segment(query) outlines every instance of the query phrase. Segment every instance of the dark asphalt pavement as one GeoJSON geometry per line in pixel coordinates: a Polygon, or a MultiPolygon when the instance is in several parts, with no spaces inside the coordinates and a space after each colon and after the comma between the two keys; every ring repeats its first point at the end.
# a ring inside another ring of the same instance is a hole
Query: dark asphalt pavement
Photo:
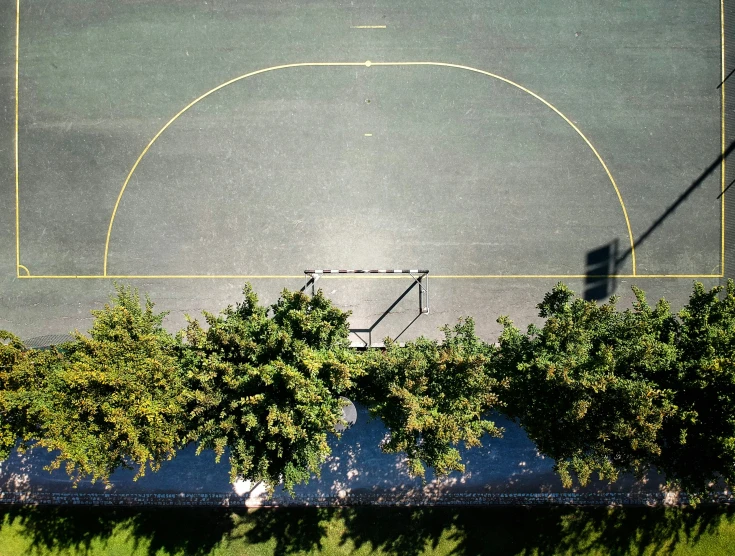
{"type": "MultiPolygon", "coordinates": [[[[575,291],[600,299],[615,291],[629,303],[631,283],[681,306],[691,290],[691,278],[583,279],[584,274],[634,274],[627,224],[636,240],[636,274],[706,276],[705,285],[718,284],[721,273],[721,175],[716,162],[722,150],[720,3],[715,0],[652,0],[600,4],[580,0],[423,2],[376,2],[140,1],[20,0],[19,113],[19,270],[15,258],[15,1],[0,3],[0,160],[7,171],[0,175],[0,326],[27,338],[89,327],[89,309],[103,304],[113,287],[108,279],[20,279],[15,275],[100,276],[107,253],[108,275],[299,275],[306,267],[428,267],[436,278],[431,281],[432,314],[419,318],[402,337],[437,335],[439,326],[468,314],[477,317],[479,334],[490,340],[497,333],[496,316],[506,313],[523,325],[535,319],[535,305],[562,275],[575,291]],[[302,63],[359,64],[283,68],[245,78],[208,96],[177,118],[151,146],[128,182],[107,241],[113,211],[129,172],[151,139],[189,102],[231,79],[266,68],[302,63]],[[694,182],[696,186],[661,223],[655,224],[694,182]],[[481,278],[477,275],[520,275],[512,278],[481,278]]],[[[218,309],[237,300],[244,277],[210,279],[123,279],[150,293],[161,309],[172,311],[168,326],[181,327],[184,313],[218,309]]],[[[407,281],[342,279],[321,282],[339,305],[354,312],[353,326],[369,327],[408,285],[407,281]]],[[[397,335],[415,316],[415,299],[409,294],[381,324],[375,335],[397,335]]],[[[301,278],[258,279],[254,287],[269,302],[284,287],[301,287],[301,278]]]]}
{"type": "MultiPolygon", "coordinates": [[[[522,326],[537,319],[535,306],[562,274],[574,290],[595,299],[617,292],[629,304],[631,284],[643,287],[651,300],[664,296],[677,308],[685,303],[696,275],[709,287],[722,281],[722,187],[735,179],[731,162],[724,183],[717,163],[725,145],[732,144],[734,83],[718,85],[735,66],[729,44],[723,69],[719,0],[644,0],[602,3],[585,0],[481,0],[406,2],[179,0],[20,1],[19,112],[19,237],[16,233],[15,130],[16,2],[0,1],[0,168],[0,327],[27,338],[90,328],[90,309],[101,307],[112,290],[111,279],[22,278],[18,275],[92,276],[107,275],[300,275],[304,268],[428,268],[436,278],[430,279],[431,314],[418,317],[414,291],[405,297],[375,330],[372,337],[438,335],[439,326],[471,314],[483,339],[493,340],[498,332],[497,315],[508,314],[522,326]],[[190,107],[152,144],[128,182],[107,241],[113,211],[135,160],[169,120],[197,97],[237,77],[266,68],[303,63],[331,63],[276,69],[234,82],[190,107]],[[587,274],[634,274],[638,277],[584,279],[587,274]],[[637,242],[634,270],[627,224],[637,242]],[[648,275],[681,274],[686,278],[644,278],[648,275]],[[480,278],[476,275],[524,275],[511,278],[480,278]]],[[[521,431],[509,423],[507,437],[468,454],[468,472],[438,488],[484,490],[559,490],[548,460],[540,459],[521,431]]],[[[418,488],[401,470],[399,458],[380,454],[377,445],[385,430],[361,411],[356,428],[346,434],[320,480],[303,489],[304,493],[337,489],[418,488]]],[[[149,293],[173,330],[183,326],[184,315],[217,310],[238,300],[244,278],[120,279],[149,293]]],[[[115,474],[117,490],[230,492],[226,466],[186,451],[156,474],[133,484],[128,473],[115,474]]],[[[325,279],[320,284],[341,308],[352,310],[354,328],[371,327],[411,283],[407,280],[325,279]]],[[[49,455],[14,456],[0,467],[1,488],[69,488],[63,474],[40,471],[49,455]]],[[[735,275],[735,216],[729,216],[733,187],[726,195],[725,277],[735,275]]],[[[254,288],[269,303],[283,287],[301,288],[302,278],[257,278],[254,288]]],[[[733,9],[727,2],[725,38],[732,37],[733,9]]]]}

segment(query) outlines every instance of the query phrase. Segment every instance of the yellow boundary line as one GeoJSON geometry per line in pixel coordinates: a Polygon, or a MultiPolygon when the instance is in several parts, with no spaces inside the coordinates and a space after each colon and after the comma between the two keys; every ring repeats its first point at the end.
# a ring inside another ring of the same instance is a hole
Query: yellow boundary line
{"type": "Polygon", "coordinates": [[[19,86],[19,59],[20,37],[20,0],[16,0],[16,34],[15,57],[15,129],[14,146],[15,168],[15,177],[16,223],[16,276],[20,278],[20,231],[19,184],[19,86]]]}
{"type": "MultiPolygon", "coordinates": [[[[558,280],[571,279],[713,279],[722,278],[720,274],[699,275],[695,274],[626,274],[604,275],[570,274],[550,274],[546,275],[532,274],[516,274],[514,275],[430,275],[430,279],[554,279],[558,280]]],[[[249,280],[258,279],[306,279],[305,275],[300,275],[106,275],[33,275],[19,276],[20,279],[156,279],[245,279],[249,280]]],[[[405,276],[395,275],[365,274],[367,275],[323,275],[321,279],[397,279],[405,278],[405,276]]]]}
{"type": "Polygon", "coordinates": [[[725,80],[726,66],[725,43],[725,21],[724,0],[720,0],[721,8],[721,84],[721,147],[722,151],[721,156],[721,192],[720,196],[721,200],[721,273],[723,278],[725,275],[725,199],[726,177],[726,163],[725,159],[726,143],[726,121],[725,117],[726,97],[725,91],[726,87],[725,80]]]}
{"type": "Polygon", "coordinates": [[[230,85],[252,76],[283,69],[303,67],[388,66],[424,66],[445,67],[465,70],[484,75],[494,78],[513,86],[540,101],[564,120],[583,140],[592,151],[602,166],[614,189],[623,212],[630,243],[633,275],[637,274],[635,244],[627,211],[620,191],[608,167],[597,150],[579,128],[557,108],[540,96],[515,82],[496,74],[468,66],[438,62],[365,62],[311,62],[280,65],[262,69],[245,74],[230,80],[208,91],[191,102],[182,109],[161,128],[151,140],[136,160],[123,184],[113,209],[108,229],[105,245],[103,265],[103,276],[107,276],[109,245],[114,222],[121,200],[133,174],[146,154],[161,135],[182,115],[195,105],[216,92],[230,85]]]}

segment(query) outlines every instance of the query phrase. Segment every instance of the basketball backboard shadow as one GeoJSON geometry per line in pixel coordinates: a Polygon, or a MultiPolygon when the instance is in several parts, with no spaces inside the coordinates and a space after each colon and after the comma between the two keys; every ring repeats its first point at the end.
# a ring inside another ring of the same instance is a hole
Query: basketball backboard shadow
{"type": "Polygon", "coordinates": [[[618,238],[609,243],[593,250],[587,253],[586,260],[584,300],[605,300],[612,296],[615,290],[616,285],[613,276],[617,274],[618,258],[618,238]]]}

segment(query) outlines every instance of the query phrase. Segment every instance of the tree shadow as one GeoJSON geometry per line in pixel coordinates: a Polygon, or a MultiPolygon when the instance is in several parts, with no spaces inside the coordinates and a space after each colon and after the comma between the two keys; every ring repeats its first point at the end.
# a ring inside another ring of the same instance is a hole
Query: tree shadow
{"type": "Polygon", "coordinates": [[[103,544],[103,548],[116,531],[124,530],[133,540],[136,550],[144,540],[149,541],[148,553],[154,555],[163,550],[167,553],[178,553],[196,556],[209,554],[216,545],[229,538],[233,530],[233,512],[217,508],[171,508],[159,509],[82,507],[57,506],[14,506],[2,509],[2,526],[20,524],[22,536],[30,539],[32,550],[39,555],[53,551],[70,552],[85,554],[97,553],[93,545],[103,544]]]}
{"type": "Polygon", "coordinates": [[[281,556],[318,550],[322,548],[322,540],[327,534],[327,523],[335,514],[338,510],[334,508],[261,508],[245,514],[239,513],[240,517],[247,520],[251,526],[245,536],[250,543],[265,543],[271,540],[275,540],[274,555],[281,556]]]}
{"type": "Polygon", "coordinates": [[[735,522],[735,507],[701,506],[697,508],[578,508],[566,506],[524,507],[438,507],[264,508],[253,510],[201,509],[153,509],[81,507],[24,507],[4,508],[1,522],[3,527],[16,523],[21,525],[21,534],[31,540],[32,550],[39,554],[56,551],[92,554],[94,547],[105,546],[116,531],[124,530],[138,548],[147,541],[149,554],[174,553],[198,556],[211,553],[216,547],[236,541],[270,545],[273,554],[280,556],[323,550],[326,540],[344,550],[362,550],[407,556],[416,556],[440,546],[454,555],[548,555],[560,553],[669,554],[682,545],[695,546],[705,534],[714,535],[722,524],[735,522]]]}
{"type": "Polygon", "coordinates": [[[561,553],[583,554],[603,552],[617,554],[669,554],[681,543],[697,544],[704,533],[715,533],[723,521],[735,521],[735,509],[718,507],[691,509],[655,508],[577,508],[556,506],[549,507],[461,508],[369,508],[345,511],[344,518],[347,526],[342,540],[343,544],[351,541],[357,549],[366,546],[372,551],[381,550],[389,554],[415,556],[430,548],[436,548],[442,538],[455,546],[451,553],[459,555],[502,554],[522,555],[527,554],[549,555],[561,553]]]}
{"type": "Polygon", "coordinates": [[[599,508],[585,510],[582,515],[568,515],[563,524],[563,529],[567,533],[564,543],[571,552],[605,550],[605,552],[634,554],[650,553],[655,554],[671,554],[680,543],[697,544],[705,533],[714,534],[723,521],[732,523],[735,518],[735,507],[702,506],[696,509],[690,508],[648,508],[638,507],[622,509],[618,508],[613,509],[599,508]]]}
{"type": "Polygon", "coordinates": [[[365,507],[358,509],[353,508],[345,509],[342,514],[345,525],[345,530],[339,543],[343,546],[350,542],[357,550],[366,546],[373,552],[380,550],[386,553],[407,556],[415,556],[422,553],[429,547],[435,549],[446,531],[451,530],[457,519],[458,511],[446,508],[420,508],[416,509],[406,508],[365,507]]]}

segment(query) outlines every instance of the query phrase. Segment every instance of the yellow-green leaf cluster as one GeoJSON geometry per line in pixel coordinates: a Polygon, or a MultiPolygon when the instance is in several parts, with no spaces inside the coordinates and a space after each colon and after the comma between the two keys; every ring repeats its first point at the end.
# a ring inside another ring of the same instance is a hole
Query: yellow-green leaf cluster
{"type": "Polygon", "coordinates": [[[644,475],[661,452],[660,436],[666,420],[676,411],[670,390],[660,386],[657,376],[673,366],[677,361],[676,323],[666,303],[660,302],[655,308],[648,305],[642,291],[635,289],[637,300],[632,310],[617,311],[615,297],[603,305],[579,299],[573,300],[573,293],[564,284],[558,284],[538,306],[540,316],[546,319],[541,329],[532,325],[524,335],[506,317],[498,320],[505,327],[493,357],[493,368],[498,378],[508,380],[509,388],[503,398],[506,403],[505,413],[519,422],[542,453],[553,458],[564,485],[572,486],[574,475],[584,486],[596,472],[600,479],[615,480],[621,471],[644,475]]]}
{"type": "Polygon", "coordinates": [[[31,404],[38,423],[36,438],[37,444],[57,453],[50,469],[63,465],[76,482],[85,476],[104,481],[119,467],[136,469],[135,478],[144,475],[147,467],[156,471],[162,462],[173,457],[182,437],[184,412],[183,384],[175,339],[162,328],[163,314],[155,314],[149,299],[142,309],[137,291],[119,286],[116,296],[101,310],[92,312],[95,318],[89,337],[75,332],[74,340],[48,352],[45,366],[42,370],[43,384],[36,393],[31,404]]]}

